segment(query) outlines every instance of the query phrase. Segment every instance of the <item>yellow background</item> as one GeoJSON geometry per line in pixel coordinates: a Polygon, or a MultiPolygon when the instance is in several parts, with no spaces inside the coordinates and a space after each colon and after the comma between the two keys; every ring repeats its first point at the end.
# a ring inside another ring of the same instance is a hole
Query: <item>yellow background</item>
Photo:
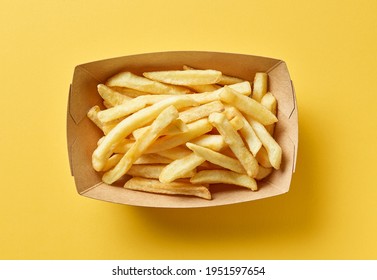
{"type": "Polygon", "coordinates": [[[2,0],[0,12],[0,74],[1,79],[0,140],[1,157],[0,166],[0,259],[377,259],[377,252],[376,115],[377,91],[376,81],[377,71],[377,2],[372,0],[332,1],[205,1],[201,0],[181,1],[26,1],[2,0]],[[289,193],[273,198],[223,207],[196,209],[152,209],[113,204],[79,196],[76,192],[73,179],[70,174],[66,144],[66,110],[69,86],[75,65],[96,60],[132,54],[169,50],[198,50],[232,52],[273,57],[286,61],[296,90],[299,109],[299,151],[296,171],[289,193]]]}

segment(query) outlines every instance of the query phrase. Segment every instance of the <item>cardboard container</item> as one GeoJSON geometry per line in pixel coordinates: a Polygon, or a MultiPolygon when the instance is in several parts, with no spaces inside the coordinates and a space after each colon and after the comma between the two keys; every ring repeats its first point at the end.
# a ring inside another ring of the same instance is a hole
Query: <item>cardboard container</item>
{"type": "Polygon", "coordinates": [[[67,135],[68,149],[72,176],[74,176],[77,192],[81,195],[95,199],[124,204],[141,206],[183,208],[216,206],[244,202],[279,195],[289,191],[292,174],[295,170],[298,141],[298,120],[296,99],[293,87],[286,64],[281,60],[270,58],[249,55],[212,52],[179,51],[175,52],[149,53],[115,58],[78,65],[75,69],[72,83],[70,88],[67,117],[67,135]],[[263,181],[258,183],[259,189],[256,193],[244,188],[223,185],[217,187],[212,191],[212,200],[208,201],[203,199],[194,197],[161,195],[128,190],[118,186],[109,186],[101,181],[101,176],[92,168],[91,157],[96,145],[97,140],[102,136],[100,130],[85,116],[92,106],[102,104],[96,87],[98,83],[103,83],[111,76],[121,71],[127,70],[140,75],[143,71],[182,69],[182,64],[203,69],[216,69],[221,71],[225,74],[236,76],[252,82],[256,71],[263,71],[269,74],[269,89],[278,101],[278,122],[276,126],[275,138],[282,148],[283,154],[281,169],[274,172],[263,181]]]}

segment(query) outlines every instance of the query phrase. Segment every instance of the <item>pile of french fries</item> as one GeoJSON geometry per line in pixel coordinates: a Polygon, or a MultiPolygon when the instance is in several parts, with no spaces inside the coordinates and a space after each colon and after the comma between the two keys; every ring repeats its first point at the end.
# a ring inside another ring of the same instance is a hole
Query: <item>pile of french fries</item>
{"type": "Polygon", "coordinates": [[[94,169],[102,174],[103,182],[110,185],[122,178],[126,178],[125,188],[135,190],[161,194],[188,195],[212,200],[210,186],[214,184],[226,184],[247,188],[255,192],[258,188],[257,181],[264,179],[275,169],[280,169],[282,157],[282,149],[273,137],[275,125],[277,121],[277,100],[268,90],[268,75],[262,72],[256,73],[252,83],[236,77],[228,76],[217,70],[201,70],[183,66],[182,70],[146,72],[141,76],[128,72],[121,72],[109,78],[105,84],[99,84],[97,89],[103,100],[104,110],[97,105],[89,110],[87,115],[103,132],[103,137],[99,139],[98,144],[92,155],[92,164],[94,169]]]}

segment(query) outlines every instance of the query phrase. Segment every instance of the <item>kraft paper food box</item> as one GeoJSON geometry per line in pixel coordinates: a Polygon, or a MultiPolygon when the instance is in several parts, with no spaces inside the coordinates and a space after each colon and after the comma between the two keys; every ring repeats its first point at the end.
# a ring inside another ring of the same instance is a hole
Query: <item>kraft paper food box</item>
{"type": "Polygon", "coordinates": [[[105,201],[136,206],[176,208],[187,208],[217,206],[250,201],[279,195],[289,191],[292,175],[295,171],[298,143],[298,115],[295,94],[286,63],[278,59],[242,54],[211,52],[185,51],[164,52],[140,54],[102,60],[79,65],[75,67],[73,79],[70,88],[67,115],[67,141],[71,173],[74,179],[78,193],[83,196],[105,201]],[[258,191],[254,192],[248,189],[229,185],[221,185],[211,188],[212,200],[186,196],[179,196],[155,194],[124,189],[121,185],[110,186],[101,181],[101,175],[92,168],[91,162],[92,154],[102,133],[87,117],[88,110],[93,106],[102,104],[102,100],[97,91],[97,85],[104,82],[113,75],[122,71],[129,71],[139,75],[146,71],[182,69],[184,64],[199,69],[216,69],[227,75],[235,76],[252,82],[256,72],[267,72],[269,80],[268,90],[276,97],[278,104],[278,122],[275,129],[274,137],[282,148],[283,154],[281,168],[275,171],[262,181],[258,183],[258,191]]]}

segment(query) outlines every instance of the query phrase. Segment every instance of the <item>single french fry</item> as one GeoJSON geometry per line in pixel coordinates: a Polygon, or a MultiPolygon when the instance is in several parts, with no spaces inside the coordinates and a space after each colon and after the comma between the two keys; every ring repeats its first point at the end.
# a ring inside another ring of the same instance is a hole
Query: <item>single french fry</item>
{"type": "Polygon", "coordinates": [[[130,72],[122,72],[115,75],[109,79],[105,84],[110,87],[116,86],[121,87],[125,87],[153,94],[170,94],[174,95],[179,94],[185,94],[191,92],[186,88],[177,86],[169,85],[164,84],[157,81],[154,81],[134,74],[130,72]]]}
{"type": "Polygon", "coordinates": [[[196,184],[216,184],[220,183],[227,184],[242,186],[254,191],[258,190],[256,181],[252,178],[245,174],[240,174],[232,171],[226,170],[204,170],[195,174],[190,180],[191,183],[196,184]]]}
{"type": "MultiPolygon", "coordinates": [[[[243,80],[239,78],[222,74],[220,79],[217,83],[221,85],[229,85],[237,83],[243,82],[243,80]]],[[[198,70],[194,68],[187,65],[183,65],[183,69],[186,70],[198,70]]]]}
{"type": "Polygon", "coordinates": [[[122,104],[127,101],[131,100],[131,98],[120,93],[114,90],[103,84],[98,84],[97,86],[97,90],[100,95],[103,99],[105,101],[109,104],[109,105],[114,106],[122,104]]]}
{"type": "Polygon", "coordinates": [[[187,123],[188,131],[175,135],[170,135],[164,136],[155,141],[147,150],[146,153],[157,153],[161,151],[173,148],[184,144],[192,139],[196,138],[212,130],[212,125],[209,123],[207,118],[204,118],[188,124],[187,123]]]}
{"type": "Polygon", "coordinates": [[[245,118],[242,113],[237,110],[236,108],[231,106],[225,109],[225,114],[227,115],[228,119],[232,116],[237,116],[242,119],[243,124],[242,128],[239,129],[240,134],[243,138],[248,146],[249,149],[252,153],[254,157],[255,157],[262,145],[261,141],[259,139],[253,129],[249,123],[245,118]]]}
{"type": "MultiPolygon", "coordinates": [[[[161,135],[174,135],[180,133],[185,132],[188,130],[187,126],[182,120],[178,119],[176,119],[168,126],[162,131],[161,135]]],[[[144,126],[146,127],[139,128],[132,132],[133,137],[136,139],[138,138],[143,134],[145,130],[147,130],[149,126],[144,126]]]]}
{"type": "MultiPolygon", "coordinates": [[[[223,88],[223,87],[220,88],[214,91],[198,93],[190,94],[187,95],[191,97],[192,97],[195,101],[201,104],[203,104],[211,102],[220,100],[220,93],[222,92],[223,88]]],[[[234,90],[243,95],[248,96],[251,94],[251,86],[249,82],[245,81],[243,82],[227,86],[234,90]]]]}
{"type": "Polygon", "coordinates": [[[234,129],[230,123],[227,119],[224,113],[212,113],[209,117],[209,121],[219,132],[224,138],[224,140],[228,145],[235,155],[239,160],[249,176],[251,177],[255,177],[258,171],[258,163],[251,153],[245,145],[240,135],[234,129]]]}
{"type": "Polygon", "coordinates": [[[164,165],[158,164],[153,164],[155,165],[149,164],[145,164],[147,165],[132,165],[130,169],[127,172],[127,174],[132,176],[135,177],[139,177],[153,179],[158,179],[159,176],[161,172],[164,167],[164,165]]]}
{"type": "Polygon", "coordinates": [[[220,79],[222,74],[220,71],[214,70],[170,70],[166,71],[143,72],[143,76],[152,80],[169,84],[185,86],[196,85],[213,84],[217,83],[220,79]]]}
{"type": "Polygon", "coordinates": [[[201,165],[205,160],[204,158],[197,155],[191,152],[190,154],[182,158],[176,160],[165,166],[165,167],[161,172],[159,178],[160,181],[164,183],[168,183],[173,181],[177,179],[186,177],[187,173],[190,173],[194,171],[197,166],[201,165]]]}
{"type": "MultiPolygon", "coordinates": [[[[118,144],[114,145],[111,150],[114,152],[112,153],[118,153],[125,154],[132,146],[135,142],[135,140],[127,139],[129,138],[123,138],[118,144]]],[[[104,136],[101,142],[105,139],[104,136]]]]}
{"type": "Polygon", "coordinates": [[[258,102],[260,102],[264,95],[266,94],[268,85],[268,77],[267,73],[259,72],[258,71],[255,75],[253,85],[253,91],[252,98],[258,102]]]}
{"type": "Polygon", "coordinates": [[[114,86],[109,87],[114,90],[131,99],[134,98],[147,95],[154,95],[152,94],[147,92],[141,91],[135,89],[124,87],[114,86]]]}
{"type": "Polygon", "coordinates": [[[135,165],[156,164],[168,164],[172,162],[172,160],[168,158],[158,154],[142,154],[144,155],[139,156],[135,162],[132,164],[135,165]]]}
{"type": "Polygon", "coordinates": [[[161,194],[184,195],[195,196],[209,200],[211,199],[211,195],[207,187],[203,185],[186,183],[182,182],[161,183],[160,181],[151,179],[147,179],[138,177],[134,177],[129,180],[125,183],[124,188],[128,189],[141,191],[161,194]]]}
{"type": "Polygon", "coordinates": [[[215,151],[219,151],[225,147],[227,145],[226,144],[223,137],[221,135],[211,134],[206,134],[191,140],[191,143],[205,147],[215,151]]]}
{"type": "Polygon", "coordinates": [[[198,104],[190,98],[184,95],[180,95],[178,96],[173,96],[164,100],[160,101],[153,105],[142,109],[138,111],[124,119],[119,123],[107,134],[105,138],[98,147],[94,150],[92,157],[92,162],[93,168],[97,171],[101,171],[107,160],[113,152],[112,148],[121,142],[121,140],[125,138],[134,131],[134,130],[147,124],[154,119],[165,109],[171,105],[174,105],[178,109],[184,107],[190,106],[198,104]]]}
{"type": "Polygon", "coordinates": [[[262,98],[260,102],[263,106],[264,106],[276,116],[277,112],[277,101],[273,94],[269,92],[267,92],[262,98]]]}
{"type": "MultiPolygon", "coordinates": [[[[180,147],[173,148],[169,150],[158,152],[162,155],[175,160],[165,167],[160,179],[163,182],[170,182],[175,180],[179,178],[184,178],[185,174],[189,171],[191,171],[205,162],[204,158],[194,154],[192,151],[184,147],[178,146],[180,147]]],[[[193,142],[198,143],[205,147],[210,148],[214,150],[220,150],[226,145],[221,135],[204,135],[194,139],[193,142]]]]}
{"type": "Polygon", "coordinates": [[[231,85],[244,82],[244,80],[237,77],[235,77],[227,75],[222,74],[222,76],[219,82],[218,83],[218,84],[223,85],[231,85]]]}
{"type": "Polygon", "coordinates": [[[233,128],[237,131],[243,128],[244,124],[244,123],[241,118],[242,117],[237,116],[235,117],[230,120],[229,121],[233,128]]]}
{"type": "Polygon", "coordinates": [[[107,171],[114,167],[121,159],[124,155],[125,154],[113,154],[108,160],[105,165],[103,169],[103,171],[107,171]]]}
{"type": "Polygon", "coordinates": [[[266,149],[262,146],[258,152],[256,156],[256,158],[258,162],[260,165],[261,166],[265,168],[272,168],[272,166],[269,159],[268,154],[266,149]]]}
{"type": "Polygon", "coordinates": [[[103,101],[103,106],[107,109],[111,108],[114,106],[106,100],[103,101]]]}
{"type": "Polygon", "coordinates": [[[157,154],[170,159],[173,160],[180,159],[192,153],[191,149],[190,151],[186,146],[180,145],[182,146],[179,146],[169,149],[158,152],[157,154]]]}
{"type": "Polygon", "coordinates": [[[97,105],[96,105],[91,108],[90,109],[87,114],[88,118],[99,128],[103,131],[104,135],[106,135],[116,126],[118,122],[117,121],[113,121],[106,123],[102,122],[99,118],[99,115],[101,111],[99,106],[97,105]]]}
{"type": "Polygon", "coordinates": [[[266,168],[260,165],[259,168],[259,170],[257,176],[254,178],[257,180],[262,180],[272,173],[273,169],[274,168],[266,168]]]}
{"type": "Polygon", "coordinates": [[[206,160],[212,163],[238,173],[246,173],[245,169],[239,161],[233,158],[227,156],[220,153],[204,147],[187,142],[186,146],[190,149],[197,155],[202,157],[206,160]]]}
{"type": "Polygon", "coordinates": [[[205,84],[203,85],[193,85],[187,86],[195,92],[198,93],[209,92],[214,91],[222,87],[216,84],[205,84]]]}
{"type": "Polygon", "coordinates": [[[117,105],[111,108],[98,112],[98,119],[104,123],[112,121],[120,118],[125,117],[145,107],[146,107],[147,104],[142,100],[138,97],[131,100],[125,102],[119,105],[117,105]]]}
{"type": "Polygon", "coordinates": [[[248,120],[251,125],[256,133],[259,139],[260,139],[268,154],[268,157],[271,164],[275,169],[279,169],[280,167],[281,162],[282,158],[282,150],[280,146],[279,145],[262,124],[254,120],[250,117],[249,116],[248,120]]]}
{"type": "Polygon", "coordinates": [[[179,113],[179,119],[186,123],[189,123],[202,118],[206,117],[211,113],[216,112],[220,112],[224,110],[224,108],[223,104],[219,101],[212,101],[214,102],[207,103],[199,106],[193,107],[190,108],[179,113]]]}
{"type": "MultiPolygon", "coordinates": [[[[277,101],[275,97],[269,92],[267,92],[263,97],[261,100],[261,104],[264,106],[276,116],[277,114],[277,101]]],[[[266,126],[267,131],[272,135],[274,135],[275,125],[276,123],[269,125],[266,126]]]]}
{"type": "Polygon", "coordinates": [[[240,94],[245,96],[249,96],[250,95],[252,91],[250,82],[246,81],[234,84],[225,87],[228,87],[240,94]]]}
{"type": "Polygon", "coordinates": [[[104,183],[111,184],[123,176],[129,170],[132,165],[143,153],[158,137],[163,129],[167,126],[174,120],[178,117],[178,112],[176,108],[172,105],[162,111],[153,122],[151,126],[145,132],[141,137],[137,139],[135,143],[126,153],[115,167],[109,171],[105,172],[102,178],[104,183]]]}
{"type": "Polygon", "coordinates": [[[225,102],[235,107],[243,113],[252,117],[256,120],[265,125],[271,124],[278,121],[277,120],[276,116],[269,111],[269,110],[259,103],[253,99],[243,95],[234,90],[229,87],[224,87],[220,94],[221,101],[225,102]]]}
{"type": "Polygon", "coordinates": [[[87,114],[87,116],[97,127],[103,131],[103,124],[98,118],[98,112],[102,111],[98,105],[94,105],[94,106],[90,108],[87,114]]]}
{"type": "MultiPolygon", "coordinates": [[[[132,176],[135,177],[140,177],[154,179],[158,179],[160,175],[161,172],[165,166],[166,165],[158,164],[147,164],[143,165],[134,165],[128,170],[127,174],[132,176]]],[[[189,178],[192,177],[195,173],[193,170],[185,175],[189,178]]]]}

